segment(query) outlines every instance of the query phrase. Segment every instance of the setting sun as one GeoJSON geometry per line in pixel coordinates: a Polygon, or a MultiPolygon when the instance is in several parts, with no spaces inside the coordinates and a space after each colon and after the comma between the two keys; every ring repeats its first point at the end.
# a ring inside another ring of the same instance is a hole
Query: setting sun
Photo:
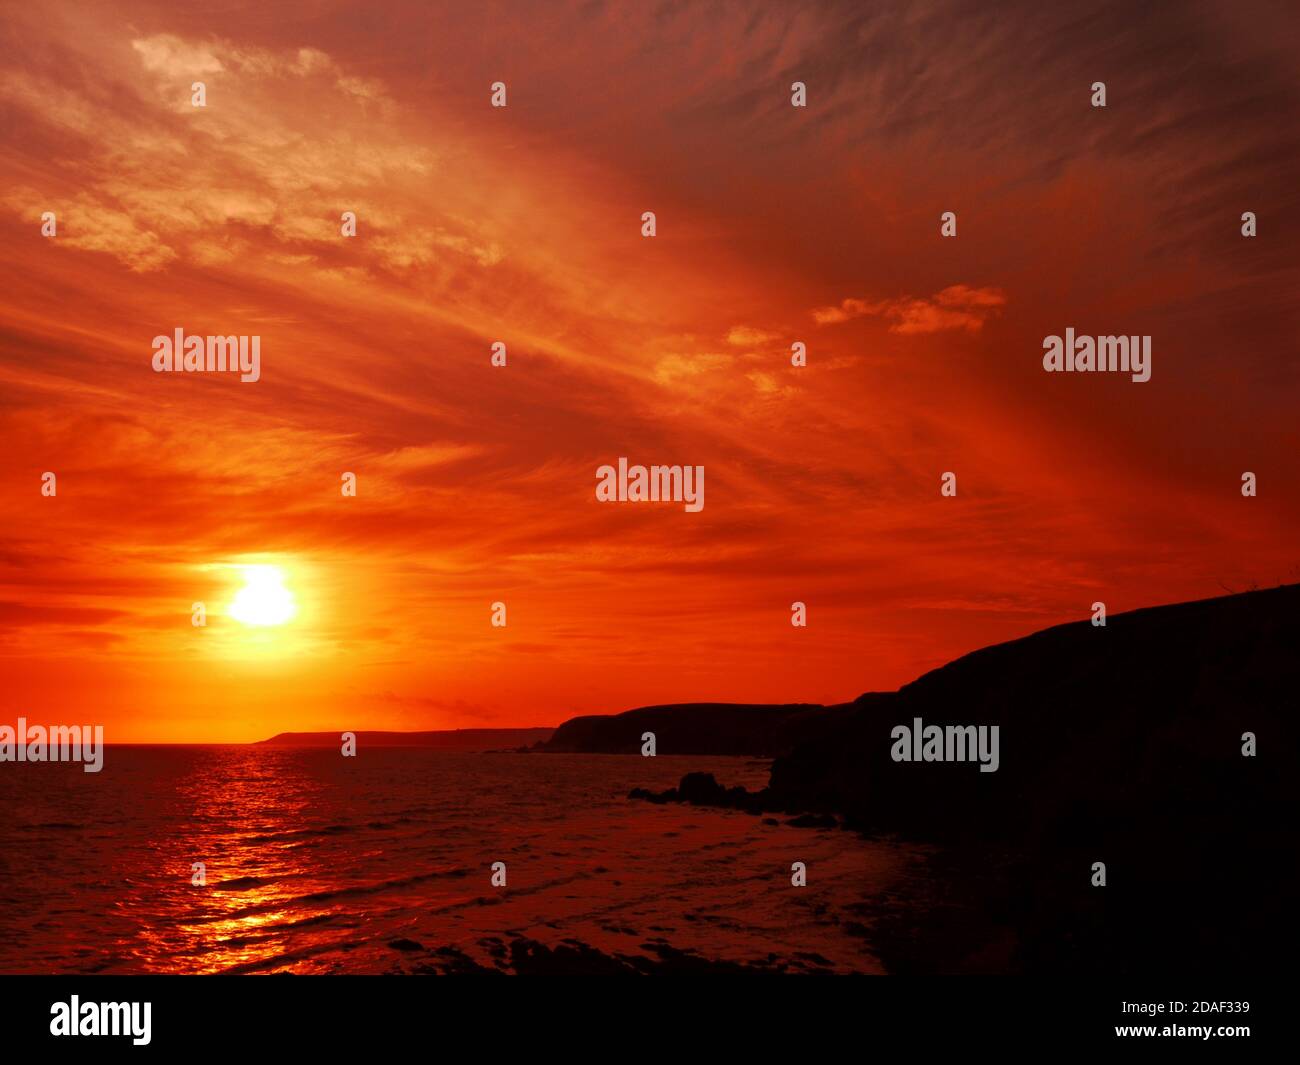
{"type": "Polygon", "coordinates": [[[233,600],[228,611],[231,617],[247,625],[260,626],[280,625],[292,619],[296,613],[296,605],[293,596],[284,583],[284,575],[279,567],[268,565],[252,565],[240,567],[245,583],[233,600]]]}

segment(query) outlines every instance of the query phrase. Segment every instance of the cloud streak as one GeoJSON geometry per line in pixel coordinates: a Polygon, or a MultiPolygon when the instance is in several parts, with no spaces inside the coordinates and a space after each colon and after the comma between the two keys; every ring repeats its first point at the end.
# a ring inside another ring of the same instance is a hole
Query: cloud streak
{"type": "Polygon", "coordinates": [[[928,298],[904,297],[871,301],[847,297],[838,306],[820,307],[811,312],[814,322],[819,325],[837,324],[861,317],[880,317],[887,321],[889,331],[901,335],[928,334],[956,330],[974,333],[980,331],[988,318],[1000,312],[1007,302],[1002,292],[995,288],[975,288],[960,284],[948,287],[928,298]]]}

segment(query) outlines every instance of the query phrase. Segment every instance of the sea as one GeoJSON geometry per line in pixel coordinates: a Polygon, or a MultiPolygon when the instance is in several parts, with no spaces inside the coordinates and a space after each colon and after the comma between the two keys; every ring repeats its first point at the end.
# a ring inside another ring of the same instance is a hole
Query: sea
{"type": "Polygon", "coordinates": [[[868,840],[843,828],[793,826],[793,818],[628,799],[630,788],[668,789],[690,771],[712,772],[723,785],[763,786],[769,763],[741,758],[440,752],[408,748],[375,748],[344,759],[337,749],[213,746],[109,746],[98,774],[72,762],[0,766],[0,973],[465,973],[718,971],[880,973],[883,967],[871,948],[873,920],[902,889],[916,853],[903,844],[868,840]]]}

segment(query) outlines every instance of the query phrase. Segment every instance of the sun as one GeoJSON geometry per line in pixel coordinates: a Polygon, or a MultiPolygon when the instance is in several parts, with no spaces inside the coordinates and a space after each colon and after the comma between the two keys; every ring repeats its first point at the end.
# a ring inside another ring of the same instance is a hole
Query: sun
{"type": "Polygon", "coordinates": [[[249,626],[272,626],[284,624],[295,616],[297,609],[294,597],[284,583],[284,575],[279,567],[271,565],[247,565],[239,567],[245,582],[230,605],[228,613],[234,619],[249,626]]]}

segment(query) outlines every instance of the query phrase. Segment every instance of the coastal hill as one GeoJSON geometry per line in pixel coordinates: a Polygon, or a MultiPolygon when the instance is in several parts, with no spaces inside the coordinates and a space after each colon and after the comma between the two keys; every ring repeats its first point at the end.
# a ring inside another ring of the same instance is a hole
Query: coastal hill
{"type": "Polygon", "coordinates": [[[843,705],[682,703],[640,708],[609,716],[582,716],[562,723],[541,749],[548,752],[638,754],[643,732],[655,732],[658,754],[769,756],[775,759],[765,803],[777,808],[834,811],[867,828],[942,836],[972,822],[1011,837],[1053,831],[1053,820],[1064,812],[1046,798],[1070,796],[1066,806],[1111,807],[1119,820],[1132,797],[1159,794],[1172,803],[1189,801],[1199,793],[1280,785],[1283,763],[1295,754],[1295,698],[1300,689],[1300,584],[1111,615],[1103,627],[1084,619],[970,653],[892,692],[871,692],[843,705]],[[920,720],[924,726],[999,726],[1000,765],[996,772],[980,773],[977,765],[892,760],[893,728],[920,720]],[[1242,757],[1244,732],[1256,733],[1259,755],[1242,757]]]}
{"type": "Polygon", "coordinates": [[[1292,922],[1291,902],[1297,885],[1295,779],[1300,687],[1300,584],[1112,615],[1102,628],[1085,619],[975,651],[893,692],[866,694],[850,704],[825,708],[698,706],[644,708],[597,722],[585,717],[562,725],[546,748],[638,751],[640,732],[655,731],[659,753],[773,754],[769,786],[756,792],[724,787],[707,774],[688,773],[679,788],[655,795],[635,788],[633,798],[729,807],[752,813],[789,812],[874,835],[937,844],[896,914],[865,931],[892,972],[1246,973],[1258,964],[1259,950],[1292,922]],[[983,773],[975,761],[894,761],[895,727],[999,726],[998,770],[983,773]]]}
{"type": "Polygon", "coordinates": [[[852,703],[829,707],[818,704],[770,704],[689,703],[642,707],[610,716],[589,715],[571,719],[560,725],[542,748],[548,753],[640,754],[644,732],[655,732],[657,754],[712,755],[741,755],[755,757],[773,757],[792,750],[799,742],[826,734],[834,719],[851,708],[852,703]]]}
{"type": "Polygon", "coordinates": [[[1296,698],[1300,688],[1300,585],[1111,615],[1103,628],[1081,620],[968,654],[891,693],[861,697],[831,733],[808,741],[774,762],[770,785],[775,800],[803,807],[834,809],[864,826],[943,837],[978,826],[981,835],[1026,839],[1068,835],[1071,821],[1082,816],[1119,826],[1155,816],[1157,810],[1216,820],[1236,801],[1286,792],[1284,777],[1296,763],[1296,698]],[[999,725],[1000,768],[987,774],[970,764],[894,761],[891,729],[919,718],[926,725],[999,725]],[[1256,737],[1256,755],[1243,757],[1243,733],[1256,737]]]}
{"type": "MultiPolygon", "coordinates": [[[[459,752],[484,752],[529,746],[546,741],[555,730],[548,728],[531,728],[499,729],[483,728],[412,732],[354,731],[358,748],[389,747],[416,747],[459,752]]],[[[329,732],[286,732],[258,742],[257,745],[291,747],[339,747],[343,730],[329,732]]]]}

